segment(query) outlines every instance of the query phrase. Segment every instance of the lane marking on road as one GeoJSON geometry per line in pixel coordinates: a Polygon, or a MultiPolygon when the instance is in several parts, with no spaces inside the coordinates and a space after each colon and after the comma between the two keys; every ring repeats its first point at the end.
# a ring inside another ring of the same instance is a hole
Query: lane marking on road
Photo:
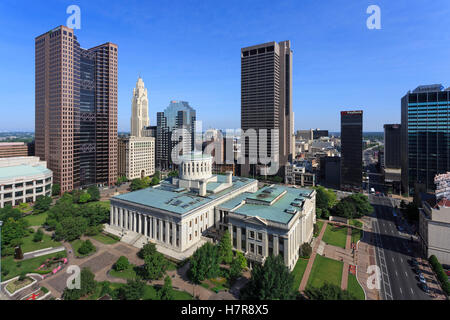
{"type": "Polygon", "coordinates": [[[406,271],[405,272],[406,277],[408,277],[408,275],[406,271]]]}
{"type": "Polygon", "coordinates": [[[400,258],[402,263],[403,263],[403,259],[401,258],[400,258]]]}
{"type": "Polygon", "coordinates": [[[400,289],[400,292],[403,296],[403,292],[401,288],[398,289],[400,289]]]}
{"type": "Polygon", "coordinates": [[[398,276],[398,272],[396,270],[395,272],[396,276],[398,276]]]}
{"type": "Polygon", "coordinates": [[[412,288],[410,288],[412,294],[414,294],[414,292],[412,288]]]}

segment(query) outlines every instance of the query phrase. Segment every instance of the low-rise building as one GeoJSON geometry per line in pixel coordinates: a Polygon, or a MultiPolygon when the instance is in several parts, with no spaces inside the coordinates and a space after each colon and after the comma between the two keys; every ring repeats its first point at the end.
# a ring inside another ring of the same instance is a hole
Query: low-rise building
{"type": "Polygon", "coordinates": [[[125,176],[130,180],[153,175],[155,172],[155,138],[151,137],[131,137],[119,138],[118,145],[118,172],[119,176],[125,176]]]}
{"type": "Polygon", "coordinates": [[[160,185],[116,196],[110,199],[111,207],[109,231],[133,239],[134,245],[140,246],[149,241],[153,242],[157,245],[157,249],[166,255],[179,260],[189,257],[201,245],[207,240],[206,236],[227,231],[231,233],[235,249],[243,251],[250,263],[263,262],[269,254],[282,254],[288,267],[292,269],[299,254],[299,246],[303,243],[311,240],[315,215],[315,191],[277,186],[266,187],[258,191],[258,180],[234,176],[229,172],[225,175],[213,175],[212,170],[212,157],[197,153],[180,157],[179,176],[163,180],[160,185]]]}
{"type": "Polygon", "coordinates": [[[441,264],[445,264],[450,265],[450,187],[450,173],[439,175],[435,176],[436,194],[422,201],[422,208],[419,215],[419,238],[421,251],[427,258],[432,255],[435,255],[441,264]]]}
{"type": "Polygon", "coordinates": [[[316,175],[310,171],[312,171],[312,165],[310,161],[301,161],[300,163],[286,164],[285,169],[285,184],[295,185],[303,187],[314,187],[316,184],[316,175]]]}
{"type": "Polygon", "coordinates": [[[53,175],[52,171],[47,168],[45,161],[40,161],[39,157],[12,157],[10,158],[4,158],[0,159],[0,207],[2,208],[6,205],[15,206],[25,202],[35,202],[37,197],[46,195],[50,196],[52,191],[53,175]]]}
{"type": "Polygon", "coordinates": [[[24,157],[28,156],[28,145],[23,142],[0,142],[0,158],[15,157],[24,157]]]}

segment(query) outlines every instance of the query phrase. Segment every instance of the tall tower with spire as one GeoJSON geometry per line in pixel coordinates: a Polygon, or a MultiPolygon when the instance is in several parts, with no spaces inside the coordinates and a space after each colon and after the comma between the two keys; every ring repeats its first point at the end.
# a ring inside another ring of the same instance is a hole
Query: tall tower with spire
{"type": "Polygon", "coordinates": [[[131,136],[139,137],[143,136],[142,132],[145,127],[149,126],[148,105],[148,101],[147,90],[142,79],[140,75],[136,83],[136,88],[133,89],[132,105],[131,118],[131,136]]]}

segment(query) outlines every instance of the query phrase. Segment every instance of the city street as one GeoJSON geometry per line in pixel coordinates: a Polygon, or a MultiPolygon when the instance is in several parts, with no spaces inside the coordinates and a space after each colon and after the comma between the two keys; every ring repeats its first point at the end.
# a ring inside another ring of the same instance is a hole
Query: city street
{"type": "Polygon", "coordinates": [[[372,223],[376,234],[375,233],[377,263],[381,270],[382,281],[381,290],[383,299],[388,300],[431,300],[430,296],[425,293],[420,287],[418,277],[413,270],[411,264],[411,258],[415,257],[415,253],[416,242],[411,242],[411,235],[398,232],[393,214],[393,200],[387,197],[370,195],[369,198],[374,210],[372,223]]]}

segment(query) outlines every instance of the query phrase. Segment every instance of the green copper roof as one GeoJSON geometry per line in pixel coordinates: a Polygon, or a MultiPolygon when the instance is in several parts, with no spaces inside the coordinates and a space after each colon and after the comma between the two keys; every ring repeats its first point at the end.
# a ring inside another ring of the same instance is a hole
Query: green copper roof
{"type": "Polygon", "coordinates": [[[235,213],[247,216],[253,216],[280,223],[286,224],[291,220],[294,215],[291,213],[286,212],[286,210],[292,212],[292,210],[302,211],[302,208],[291,204],[303,205],[304,197],[310,196],[314,190],[310,189],[300,189],[280,186],[263,187],[255,193],[245,193],[220,205],[220,207],[235,213]],[[246,203],[234,210],[233,209],[243,201],[244,200],[249,199],[250,203],[246,203]],[[286,191],[280,198],[271,205],[266,202],[270,202],[283,193],[285,191],[286,191]],[[259,195],[268,195],[266,196],[262,196],[263,200],[260,204],[256,204],[254,200],[260,200],[261,196],[259,195]]]}
{"type": "Polygon", "coordinates": [[[51,172],[50,170],[43,166],[39,165],[35,166],[27,165],[15,165],[17,166],[0,167],[0,180],[6,179],[10,179],[16,177],[30,177],[41,174],[46,174],[51,172]]]}
{"type": "MultiPolygon", "coordinates": [[[[187,190],[181,191],[182,189],[168,185],[169,179],[156,188],[148,188],[116,196],[111,198],[113,200],[118,199],[142,205],[160,209],[175,213],[182,214],[186,213],[210,202],[232,191],[254,182],[256,180],[245,178],[233,177],[233,185],[215,194],[209,193],[204,197],[202,197],[197,194],[187,190]]],[[[221,183],[225,183],[226,179],[226,176],[217,175],[218,182],[211,183],[216,187],[221,183]]]]}

